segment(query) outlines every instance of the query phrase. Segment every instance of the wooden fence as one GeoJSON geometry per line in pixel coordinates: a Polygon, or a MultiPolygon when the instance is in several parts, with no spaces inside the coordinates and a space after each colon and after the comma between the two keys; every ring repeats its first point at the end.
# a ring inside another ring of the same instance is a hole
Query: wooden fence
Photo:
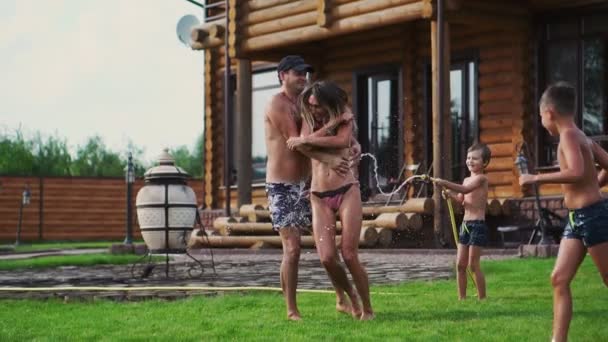
{"type": "MultiPolygon", "coordinates": [[[[0,176],[0,241],[14,241],[16,237],[22,193],[27,186],[31,190],[31,203],[23,208],[21,241],[50,240],[122,240],[126,233],[126,185],[123,178],[61,177],[22,177],[0,176]]],[[[141,238],[136,216],[135,200],[137,192],[144,184],[143,179],[137,179],[133,187],[133,228],[134,238],[141,238]]],[[[204,187],[202,179],[193,179],[188,183],[196,193],[199,206],[202,204],[204,187]]]]}

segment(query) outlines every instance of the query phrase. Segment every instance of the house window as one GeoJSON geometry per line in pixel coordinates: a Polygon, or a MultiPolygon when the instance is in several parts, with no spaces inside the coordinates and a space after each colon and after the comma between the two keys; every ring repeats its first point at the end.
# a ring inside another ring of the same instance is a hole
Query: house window
{"type": "Polygon", "coordinates": [[[373,172],[374,168],[369,159],[363,160],[360,169],[360,180],[363,196],[366,200],[370,196],[376,195],[378,186],[389,192],[399,181],[401,166],[403,162],[402,126],[401,111],[399,100],[401,93],[400,68],[391,66],[385,66],[356,72],[355,76],[356,86],[356,92],[353,96],[353,102],[358,120],[357,124],[359,128],[358,136],[362,151],[374,155],[378,164],[378,169],[373,172]]]}
{"type": "Polygon", "coordinates": [[[452,172],[452,179],[462,181],[467,174],[466,160],[467,150],[473,143],[478,140],[478,131],[477,98],[476,68],[474,62],[452,63],[450,74],[450,93],[451,97],[450,106],[450,110],[452,130],[452,135],[451,152],[453,157],[452,172]]]}
{"type": "MultiPolygon", "coordinates": [[[[467,176],[466,157],[468,147],[479,139],[478,104],[477,63],[473,57],[452,60],[450,68],[450,115],[451,135],[450,152],[452,156],[451,179],[460,182],[467,176]]],[[[431,67],[427,64],[426,71],[426,115],[424,123],[426,127],[425,148],[426,164],[430,164],[433,160],[432,121],[432,96],[431,67]]]]}
{"type": "Polygon", "coordinates": [[[265,69],[267,70],[257,71],[252,75],[252,158],[253,168],[252,181],[256,183],[265,181],[267,156],[265,140],[265,130],[264,123],[265,109],[272,96],[279,92],[280,86],[277,76],[276,69],[265,69]]]}
{"type": "MultiPolygon", "coordinates": [[[[544,74],[539,78],[543,80],[541,92],[550,84],[557,81],[567,81],[575,87],[578,96],[576,107],[575,120],[577,124],[586,134],[604,145],[608,139],[608,125],[606,113],[606,72],[608,33],[608,13],[600,13],[591,15],[582,15],[574,17],[563,17],[553,18],[543,25],[543,38],[541,44],[543,65],[539,70],[544,74]]],[[[550,136],[540,123],[540,118],[538,118],[539,139],[537,148],[539,166],[549,166],[557,163],[557,138],[550,136]]]]}

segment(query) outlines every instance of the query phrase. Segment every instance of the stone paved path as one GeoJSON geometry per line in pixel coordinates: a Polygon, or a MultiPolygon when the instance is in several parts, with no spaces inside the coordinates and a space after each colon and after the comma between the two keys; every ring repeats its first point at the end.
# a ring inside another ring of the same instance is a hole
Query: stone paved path
{"type": "MultiPolygon", "coordinates": [[[[209,291],[152,291],[148,290],[136,291],[86,291],[7,292],[1,290],[2,287],[17,287],[98,286],[105,287],[128,286],[176,286],[247,287],[252,286],[279,287],[279,268],[281,260],[281,252],[276,250],[251,251],[247,250],[216,250],[214,254],[216,274],[212,271],[210,253],[206,250],[201,250],[193,255],[204,264],[203,274],[197,278],[189,278],[187,258],[184,256],[175,256],[169,264],[169,278],[165,278],[165,263],[155,263],[151,274],[145,278],[140,278],[145,264],[138,264],[135,269],[137,277],[132,277],[130,265],[115,266],[103,265],[92,267],[65,267],[37,270],[0,271],[0,294],[0,298],[46,298],[50,297],[91,298],[106,298],[135,300],[146,298],[179,298],[194,294],[209,293],[209,291]]],[[[453,277],[454,251],[440,250],[362,250],[360,257],[368,272],[371,285],[391,284],[415,280],[447,279],[453,277]]],[[[331,284],[314,250],[304,250],[301,257],[299,277],[299,289],[331,289],[331,284]]],[[[482,260],[511,258],[516,257],[516,250],[489,250],[482,260]]]]}

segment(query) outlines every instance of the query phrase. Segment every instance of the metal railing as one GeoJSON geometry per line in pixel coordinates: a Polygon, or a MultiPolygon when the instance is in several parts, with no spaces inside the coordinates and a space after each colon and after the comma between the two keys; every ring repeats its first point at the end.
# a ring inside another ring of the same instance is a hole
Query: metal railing
{"type": "MultiPolygon", "coordinates": [[[[205,22],[208,22],[227,17],[226,16],[226,1],[222,0],[205,0],[205,22]]],[[[188,0],[186,1],[192,1],[188,0]]]]}

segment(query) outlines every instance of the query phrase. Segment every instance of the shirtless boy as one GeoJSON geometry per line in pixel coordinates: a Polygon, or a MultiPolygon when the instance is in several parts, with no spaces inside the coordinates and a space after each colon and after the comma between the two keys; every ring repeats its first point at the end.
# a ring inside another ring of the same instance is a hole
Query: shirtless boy
{"type": "Polygon", "coordinates": [[[570,284],[587,252],[590,254],[604,282],[608,287],[608,201],[603,198],[600,192],[596,162],[604,170],[608,169],[608,154],[600,146],[585,135],[576,125],[574,119],[576,96],[575,88],[565,82],[557,82],[546,89],[540,100],[540,113],[542,125],[553,136],[559,136],[558,159],[560,169],[558,172],[533,175],[521,175],[519,181],[521,185],[537,183],[557,183],[562,184],[565,205],[569,210],[568,224],[565,229],[560,245],[558,256],[551,277],[553,289],[553,341],[566,341],[570,322],[572,317],[572,299],[570,284]]]}
{"type": "Polygon", "coordinates": [[[490,161],[491,153],[488,147],[484,144],[475,144],[468,149],[466,163],[471,175],[463,180],[462,185],[439,179],[435,179],[435,184],[453,191],[458,194],[448,193],[451,197],[463,204],[465,212],[459,235],[457,258],[457,273],[458,295],[459,300],[466,300],[467,278],[467,266],[474,273],[478,299],[485,299],[486,293],[485,277],[480,266],[480,260],[482,249],[487,243],[488,230],[485,221],[488,190],[488,180],[483,171],[490,161]]]}

